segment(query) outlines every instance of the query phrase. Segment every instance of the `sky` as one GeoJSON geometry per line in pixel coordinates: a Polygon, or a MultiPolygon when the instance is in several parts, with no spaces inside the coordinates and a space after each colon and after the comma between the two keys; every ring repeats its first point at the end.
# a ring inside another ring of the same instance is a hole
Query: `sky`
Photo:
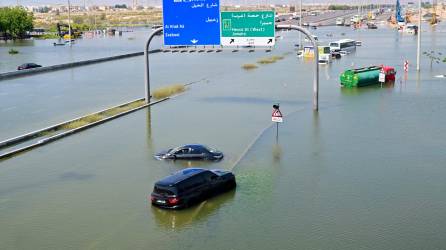
{"type": "MultiPolygon", "coordinates": [[[[62,4],[66,4],[67,0],[0,0],[0,6],[16,5],[18,1],[20,5],[31,6],[47,5],[62,4]]],[[[243,5],[247,3],[252,4],[294,4],[298,5],[299,0],[221,0],[221,4],[238,4],[243,5]]],[[[132,7],[132,0],[70,0],[73,5],[83,5],[85,1],[86,6],[93,5],[103,5],[126,4],[132,7]]],[[[380,1],[372,0],[303,0],[303,4],[324,3],[350,3],[354,4],[361,3],[393,3],[397,0],[378,0],[380,1]]],[[[138,5],[148,6],[146,5],[155,6],[160,6],[162,1],[163,0],[138,0],[138,5]]],[[[401,0],[402,4],[403,3],[416,0],[401,0]]]]}

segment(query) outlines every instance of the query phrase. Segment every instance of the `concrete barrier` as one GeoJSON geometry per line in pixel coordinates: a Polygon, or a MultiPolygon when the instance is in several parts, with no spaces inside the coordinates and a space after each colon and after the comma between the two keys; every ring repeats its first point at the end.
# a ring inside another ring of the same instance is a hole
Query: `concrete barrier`
{"type": "MultiPolygon", "coordinates": [[[[76,128],[57,134],[51,136],[40,140],[35,143],[30,144],[23,147],[16,148],[6,153],[0,154],[0,161],[11,158],[16,155],[47,144],[70,135],[77,133],[89,128],[94,127],[101,124],[106,122],[136,111],[165,101],[171,98],[167,97],[157,101],[134,108],[112,116],[107,117],[98,121],[90,123],[80,127],[76,128]]],[[[35,135],[41,132],[46,131],[57,128],[57,127],[75,120],[75,119],[69,121],[68,121],[48,127],[44,129],[32,132],[25,135],[4,141],[2,143],[2,147],[13,146],[27,139],[35,138],[35,135]]],[[[116,106],[97,112],[81,117],[76,119],[80,119],[91,115],[96,114],[118,107],[131,103],[132,102],[130,102],[116,106]]],[[[145,99],[138,99],[133,102],[145,99]]]]}
{"type": "MultiPolygon", "coordinates": [[[[42,73],[49,72],[71,68],[89,65],[104,62],[122,59],[144,55],[144,52],[135,52],[137,53],[132,53],[114,56],[88,60],[68,63],[31,69],[4,73],[0,73],[0,81],[3,80],[15,78],[28,76],[42,73]]],[[[159,48],[155,50],[152,50],[148,53],[157,53],[161,51],[159,48]]]]}
{"type": "Polygon", "coordinates": [[[38,136],[40,133],[47,132],[57,129],[57,128],[69,123],[79,120],[88,116],[94,115],[97,114],[102,113],[111,109],[131,104],[131,103],[144,100],[144,98],[140,98],[135,100],[134,100],[121,104],[117,106],[111,107],[92,113],[71,119],[67,121],[62,122],[34,131],[25,134],[12,138],[2,141],[0,141],[0,150],[3,148],[12,146],[21,142],[32,139],[38,136]]]}

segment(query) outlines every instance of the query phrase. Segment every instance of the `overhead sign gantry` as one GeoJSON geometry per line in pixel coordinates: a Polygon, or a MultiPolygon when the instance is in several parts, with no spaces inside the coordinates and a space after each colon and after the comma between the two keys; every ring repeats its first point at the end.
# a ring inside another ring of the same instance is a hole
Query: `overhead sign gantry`
{"type": "Polygon", "coordinates": [[[220,45],[220,5],[219,0],[163,0],[163,23],[164,45],[169,46],[178,46],[211,45],[220,45]]]}
{"type": "MultiPolygon", "coordinates": [[[[150,103],[150,83],[149,50],[150,44],[154,36],[162,32],[164,33],[164,46],[193,46],[220,45],[229,46],[234,44],[234,46],[245,45],[252,47],[259,46],[271,46],[275,45],[275,29],[296,30],[304,34],[311,42],[316,49],[317,43],[312,34],[307,30],[299,26],[293,25],[274,25],[274,15],[267,13],[251,13],[241,16],[234,16],[229,12],[225,12],[220,15],[220,4],[219,0],[163,0],[163,27],[157,28],[149,36],[145,45],[144,55],[145,59],[145,97],[146,103],[150,103]],[[240,37],[240,41],[235,41],[240,37]]],[[[313,86],[313,107],[314,111],[318,111],[319,107],[319,74],[318,53],[315,53],[314,63],[315,67],[313,86]]]]}
{"type": "Polygon", "coordinates": [[[275,46],[275,19],[274,11],[238,11],[236,12],[221,12],[221,44],[224,46],[275,46]]]}
{"type": "Polygon", "coordinates": [[[227,46],[266,46],[270,47],[275,45],[275,34],[274,11],[252,11],[220,12],[220,4],[219,0],[163,0],[163,20],[164,46],[204,46],[208,45],[227,46]]]}

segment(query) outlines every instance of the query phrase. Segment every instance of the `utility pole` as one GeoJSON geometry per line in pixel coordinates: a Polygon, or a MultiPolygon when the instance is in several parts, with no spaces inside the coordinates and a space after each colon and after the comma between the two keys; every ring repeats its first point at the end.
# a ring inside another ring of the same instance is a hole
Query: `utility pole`
{"type": "Polygon", "coordinates": [[[421,20],[422,16],[421,5],[421,0],[419,0],[419,4],[418,17],[419,15],[418,22],[417,40],[417,63],[416,67],[417,71],[420,71],[420,67],[421,45],[421,20]]]}
{"type": "Polygon", "coordinates": [[[133,10],[136,10],[138,3],[138,1],[137,0],[133,0],[133,10]]]}
{"type": "MultiPolygon", "coordinates": [[[[302,17],[303,19],[302,12],[302,0],[300,0],[300,12],[299,16],[300,14],[299,21],[299,25],[302,29],[302,17]]],[[[302,49],[303,47],[302,34],[303,33],[299,32],[299,36],[300,44],[299,49],[302,49]]]]}
{"type": "Polygon", "coordinates": [[[307,30],[299,26],[293,25],[278,25],[277,28],[280,29],[289,29],[296,30],[303,33],[312,44],[314,49],[314,69],[313,90],[313,111],[318,112],[319,106],[319,59],[318,48],[317,43],[312,34],[307,30]]]}
{"type": "Polygon", "coordinates": [[[72,46],[72,41],[71,43],[72,38],[71,35],[72,37],[71,26],[71,9],[70,0],[68,0],[68,20],[69,18],[68,22],[69,36],[69,45],[72,46]]]}

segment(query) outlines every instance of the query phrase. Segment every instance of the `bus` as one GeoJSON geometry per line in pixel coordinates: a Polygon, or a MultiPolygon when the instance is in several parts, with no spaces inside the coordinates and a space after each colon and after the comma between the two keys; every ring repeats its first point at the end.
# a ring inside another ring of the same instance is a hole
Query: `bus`
{"type": "Polygon", "coordinates": [[[356,49],[356,41],[351,39],[343,39],[338,41],[332,42],[329,45],[331,50],[352,51],[356,49]]]}

